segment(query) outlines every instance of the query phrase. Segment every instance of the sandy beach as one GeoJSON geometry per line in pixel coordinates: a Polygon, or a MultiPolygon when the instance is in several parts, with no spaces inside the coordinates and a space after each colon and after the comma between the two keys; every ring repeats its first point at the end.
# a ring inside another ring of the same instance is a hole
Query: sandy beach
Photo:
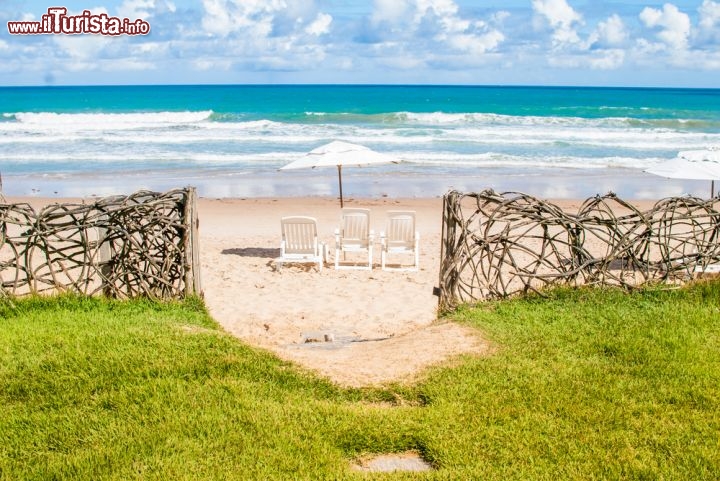
{"type": "Polygon", "coordinates": [[[484,354],[489,346],[476,332],[454,324],[437,320],[437,298],[432,294],[438,280],[442,199],[349,199],[345,207],[362,207],[371,209],[371,225],[376,235],[373,270],[335,270],[330,264],[320,272],[310,265],[287,265],[277,272],[273,260],[279,255],[280,217],[290,215],[307,215],[317,218],[320,239],[329,246],[332,261],[334,241],[333,233],[340,220],[339,202],[333,198],[279,198],[275,199],[201,199],[199,204],[202,274],[202,282],[207,305],[212,315],[229,332],[249,343],[272,351],[282,358],[296,362],[344,385],[358,386],[411,379],[425,367],[462,353],[484,354]],[[380,269],[379,232],[383,231],[387,210],[414,210],[417,215],[417,228],[421,236],[420,270],[416,272],[384,271],[380,269]],[[329,334],[335,342],[304,342],[309,338],[323,338],[329,334]]]}

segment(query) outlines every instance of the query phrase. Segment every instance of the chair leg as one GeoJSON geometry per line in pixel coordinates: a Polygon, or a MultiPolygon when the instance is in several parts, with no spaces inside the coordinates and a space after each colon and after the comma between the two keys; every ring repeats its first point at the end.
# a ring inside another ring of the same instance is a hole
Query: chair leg
{"type": "Polygon", "coordinates": [[[340,232],[339,228],[336,228],[334,232],[335,242],[335,256],[334,260],[335,264],[335,270],[339,269],[339,262],[340,232]]]}
{"type": "Polygon", "coordinates": [[[414,249],[415,259],[415,267],[419,272],[419,242],[420,238],[418,232],[416,232],[415,237],[414,249]]]}

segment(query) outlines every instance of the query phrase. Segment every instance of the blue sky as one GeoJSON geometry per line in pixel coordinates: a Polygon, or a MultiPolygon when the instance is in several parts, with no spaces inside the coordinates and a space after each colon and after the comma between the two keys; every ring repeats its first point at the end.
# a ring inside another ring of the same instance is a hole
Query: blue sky
{"type": "Polygon", "coordinates": [[[720,87],[720,1],[705,0],[643,1],[517,0],[491,1],[441,0],[69,0],[65,2],[0,0],[0,64],[0,85],[45,85],[214,83],[312,83],[574,85],[720,87]],[[83,11],[145,21],[152,27],[148,36],[53,35],[22,36],[9,34],[6,21],[39,20],[52,6],[64,6],[75,16],[83,11]]]}

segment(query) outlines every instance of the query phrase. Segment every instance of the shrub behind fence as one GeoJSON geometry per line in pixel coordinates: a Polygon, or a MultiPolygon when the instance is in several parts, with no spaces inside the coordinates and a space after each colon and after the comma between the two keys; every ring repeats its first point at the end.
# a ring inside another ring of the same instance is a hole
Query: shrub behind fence
{"type": "Polygon", "coordinates": [[[197,226],[196,193],[194,187],[161,193],[141,191],[128,196],[113,196],[82,204],[51,204],[37,212],[28,204],[0,204],[0,295],[70,291],[90,295],[102,293],[109,296],[122,298],[144,296],[165,299],[201,294],[197,226]]]}
{"type": "Polygon", "coordinates": [[[522,193],[497,193],[487,190],[480,193],[463,193],[452,191],[445,195],[443,205],[443,228],[439,294],[441,309],[451,308],[458,304],[536,291],[557,284],[581,285],[585,284],[616,285],[631,288],[649,282],[682,282],[690,279],[695,273],[710,270],[720,262],[720,199],[703,200],[695,197],[675,197],[659,201],[650,210],[643,212],[612,194],[586,199],[576,214],[565,212],[557,206],[522,193]]]}

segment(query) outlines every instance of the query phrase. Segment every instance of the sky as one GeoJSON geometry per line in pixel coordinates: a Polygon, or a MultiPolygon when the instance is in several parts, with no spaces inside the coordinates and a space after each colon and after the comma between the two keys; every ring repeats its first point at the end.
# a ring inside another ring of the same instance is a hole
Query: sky
{"type": "Polygon", "coordinates": [[[656,87],[720,87],[720,0],[627,1],[553,0],[165,0],[0,0],[0,85],[225,84],[425,84],[639,86],[656,87]],[[51,7],[66,7],[68,16],[114,17],[145,21],[151,30],[145,35],[59,34],[13,35],[7,22],[41,21],[51,7]]]}

